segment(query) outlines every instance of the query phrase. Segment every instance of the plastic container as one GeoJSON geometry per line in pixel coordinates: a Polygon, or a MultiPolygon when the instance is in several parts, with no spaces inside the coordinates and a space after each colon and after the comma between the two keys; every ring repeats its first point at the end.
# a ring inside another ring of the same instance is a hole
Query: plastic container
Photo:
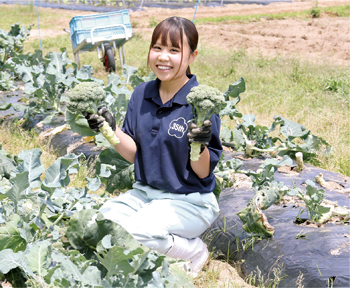
{"type": "MultiPolygon", "coordinates": [[[[132,37],[132,31],[131,24],[123,24],[124,26],[103,27],[94,29],[93,34],[93,41],[96,42],[103,41],[107,41],[114,38],[125,38],[127,39],[132,37]]],[[[91,39],[91,29],[81,29],[76,31],[75,31],[72,36],[72,41],[73,49],[83,41],[88,38],[90,43],[91,39]]]]}
{"type": "Polygon", "coordinates": [[[97,14],[84,16],[76,16],[72,18],[69,24],[70,26],[70,32],[72,36],[76,31],[83,29],[90,29],[97,26],[106,26],[116,24],[130,24],[130,18],[128,10],[119,10],[119,11],[104,13],[97,14]]]}

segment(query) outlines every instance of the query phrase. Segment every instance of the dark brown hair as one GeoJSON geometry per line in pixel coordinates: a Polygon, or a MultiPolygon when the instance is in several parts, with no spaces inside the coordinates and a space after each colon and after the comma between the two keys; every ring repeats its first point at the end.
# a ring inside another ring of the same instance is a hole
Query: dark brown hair
{"type": "MultiPolygon", "coordinates": [[[[189,20],[185,18],[179,17],[171,17],[164,20],[157,25],[153,32],[150,47],[149,53],[152,48],[160,37],[161,45],[167,46],[168,36],[172,46],[178,48],[181,46],[181,62],[182,64],[183,52],[183,39],[185,34],[190,48],[190,52],[193,53],[197,49],[198,39],[198,32],[194,24],[189,20]]],[[[191,74],[190,67],[187,67],[186,74],[191,74]]]]}

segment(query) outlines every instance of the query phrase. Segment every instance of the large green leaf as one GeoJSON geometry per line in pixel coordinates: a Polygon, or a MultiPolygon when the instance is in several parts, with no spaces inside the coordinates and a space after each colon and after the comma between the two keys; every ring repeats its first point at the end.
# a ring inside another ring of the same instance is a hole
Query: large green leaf
{"type": "Polygon", "coordinates": [[[69,173],[68,173],[70,169],[76,168],[80,166],[79,159],[83,154],[77,155],[71,153],[59,158],[47,169],[45,174],[45,178],[41,187],[42,189],[51,193],[57,188],[63,187],[67,187],[70,181],[69,173]]]}
{"type": "Polygon", "coordinates": [[[135,74],[138,70],[138,68],[127,65],[124,65],[123,67],[124,69],[122,75],[126,80],[125,79],[125,84],[130,84],[130,77],[135,74]]]}
{"type": "Polygon", "coordinates": [[[247,114],[242,116],[242,120],[243,120],[245,121],[241,124],[246,127],[252,126],[254,127],[256,126],[254,122],[255,120],[255,115],[254,115],[247,114]]]}
{"type": "Polygon", "coordinates": [[[24,254],[25,254],[26,262],[29,268],[40,277],[44,277],[48,272],[48,267],[51,262],[51,245],[50,241],[46,240],[39,240],[32,244],[28,244],[27,248],[24,254]]]}
{"type": "Polygon", "coordinates": [[[101,172],[104,171],[104,165],[111,165],[116,169],[110,170],[111,174],[108,178],[102,177],[102,181],[106,186],[106,191],[112,193],[117,190],[119,190],[131,188],[134,181],[134,165],[126,160],[117,152],[113,146],[111,146],[101,152],[97,161],[96,168],[97,175],[101,176],[101,172]]]}
{"type": "Polygon", "coordinates": [[[92,257],[98,243],[100,239],[98,232],[98,226],[95,220],[96,220],[99,212],[95,210],[91,209],[85,209],[87,210],[82,210],[74,214],[71,218],[68,224],[66,235],[69,241],[74,248],[84,253],[87,259],[88,258],[92,257]]]}
{"type": "MultiPolygon", "coordinates": [[[[102,242],[98,245],[103,245],[102,241],[107,235],[110,236],[109,241],[110,246],[118,246],[123,247],[128,250],[133,250],[139,247],[140,246],[138,242],[132,237],[132,235],[127,232],[123,227],[116,223],[110,220],[106,219],[100,219],[100,217],[99,216],[96,220],[96,221],[98,228],[98,232],[99,238],[102,242]]],[[[108,247],[103,247],[106,248],[108,247]]]]}
{"type": "Polygon", "coordinates": [[[16,176],[10,179],[13,184],[12,188],[8,191],[7,190],[6,196],[14,202],[15,207],[17,207],[18,203],[22,200],[24,200],[28,198],[27,194],[27,189],[30,190],[30,184],[28,180],[29,171],[24,171],[26,172],[16,174],[16,176]]]}
{"type": "Polygon", "coordinates": [[[10,175],[12,171],[16,168],[16,163],[11,159],[5,155],[0,153],[0,176],[3,176],[7,178],[10,178],[10,175]]]}
{"type": "Polygon", "coordinates": [[[9,271],[18,267],[19,268],[27,274],[28,274],[33,277],[35,277],[34,273],[33,273],[27,265],[25,260],[24,253],[20,251],[16,253],[11,249],[5,249],[1,251],[0,252],[0,272],[3,274],[7,274],[9,271]]]}
{"type": "Polygon", "coordinates": [[[83,282],[83,277],[79,269],[69,258],[69,257],[62,254],[56,250],[55,249],[52,253],[52,257],[56,262],[60,263],[58,268],[57,269],[56,268],[50,280],[52,284],[57,278],[60,281],[64,280],[69,282],[71,287],[75,285],[75,281],[83,282]]]}
{"type": "Polygon", "coordinates": [[[146,259],[151,249],[146,249],[149,251],[146,251],[140,247],[134,250],[130,251],[131,250],[126,250],[122,247],[114,246],[105,253],[97,256],[101,263],[108,271],[106,277],[108,278],[119,274],[123,274],[127,278],[131,276],[136,272],[146,259]]]}
{"type": "Polygon", "coordinates": [[[295,138],[296,137],[303,137],[309,133],[311,132],[302,125],[284,118],[280,116],[274,116],[274,121],[283,120],[283,124],[281,124],[280,132],[286,137],[291,137],[295,138]]]}
{"type": "Polygon", "coordinates": [[[27,244],[26,240],[21,237],[20,231],[17,225],[20,221],[20,216],[16,214],[12,214],[9,219],[9,220],[5,225],[0,227],[0,250],[7,249],[11,249],[15,252],[25,250],[27,244]]]}
{"type": "Polygon", "coordinates": [[[237,102],[235,103],[238,103],[240,99],[239,98],[239,94],[244,92],[245,90],[245,81],[241,76],[236,82],[230,85],[229,86],[228,90],[224,93],[225,100],[229,102],[230,98],[238,98],[237,102]]]}
{"type": "Polygon", "coordinates": [[[89,126],[87,121],[83,115],[79,113],[80,114],[73,113],[71,112],[67,109],[65,113],[66,116],[66,120],[70,127],[73,132],[77,133],[82,136],[95,136],[96,134],[97,133],[93,132],[89,126]]]}
{"type": "Polygon", "coordinates": [[[65,73],[65,67],[72,62],[67,56],[67,52],[65,48],[63,48],[62,52],[52,52],[48,53],[45,57],[46,59],[51,60],[50,61],[46,69],[46,73],[55,75],[56,74],[65,73]]]}
{"type": "Polygon", "coordinates": [[[28,180],[30,184],[31,187],[37,187],[39,182],[41,184],[40,177],[45,170],[45,168],[42,164],[40,158],[42,153],[41,149],[37,148],[38,149],[23,150],[18,154],[18,158],[22,160],[23,160],[16,168],[13,172],[14,173],[22,173],[27,171],[28,173],[28,180]]]}

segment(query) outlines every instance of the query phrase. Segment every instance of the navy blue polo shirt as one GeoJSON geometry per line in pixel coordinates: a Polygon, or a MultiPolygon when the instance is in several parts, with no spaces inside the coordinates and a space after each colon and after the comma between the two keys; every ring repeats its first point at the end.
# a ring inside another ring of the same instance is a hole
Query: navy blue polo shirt
{"type": "Polygon", "coordinates": [[[198,85],[195,75],[187,75],[190,79],[175,95],[171,100],[164,104],[162,103],[159,93],[159,79],[152,81],[143,83],[136,87],[130,99],[125,119],[122,130],[133,138],[137,146],[137,150],[135,158],[135,179],[156,188],[168,191],[168,192],[185,194],[196,192],[205,193],[212,192],[217,184],[213,172],[222,152],[222,146],[219,138],[220,128],[220,119],[218,115],[212,115],[211,119],[212,123],[212,139],[208,146],[210,154],[210,175],[202,180],[195,174],[190,165],[190,149],[187,136],[188,130],[188,123],[193,117],[191,106],[187,103],[186,98],[191,88],[198,85]]]}

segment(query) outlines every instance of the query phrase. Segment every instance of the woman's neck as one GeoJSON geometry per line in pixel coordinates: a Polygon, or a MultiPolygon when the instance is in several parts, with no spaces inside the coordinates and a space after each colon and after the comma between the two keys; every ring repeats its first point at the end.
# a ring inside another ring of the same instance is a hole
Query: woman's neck
{"type": "Polygon", "coordinates": [[[186,76],[179,79],[174,79],[170,81],[161,81],[159,87],[159,94],[163,104],[164,104],[173,98],[178,91],[189,81],[189,78],[186,76]]]}

